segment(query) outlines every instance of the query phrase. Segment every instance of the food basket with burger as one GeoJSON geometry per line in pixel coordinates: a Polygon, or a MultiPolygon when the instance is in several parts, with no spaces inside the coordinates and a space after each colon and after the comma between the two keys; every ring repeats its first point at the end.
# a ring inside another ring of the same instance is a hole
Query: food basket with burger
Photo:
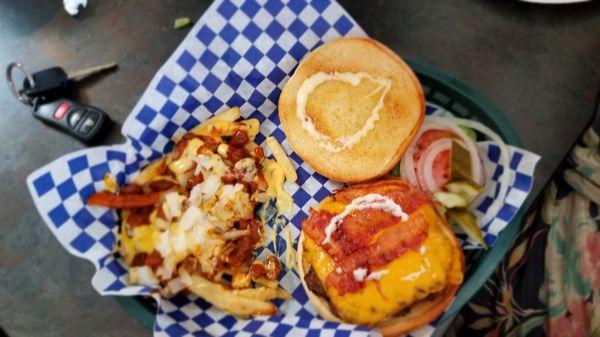
{"type": "Polygon", "coordinates": [[[487,277],[479,261],[493,257],[494,249],[504,241],[500,233],[515,216],[529,192],[537,156],[516,147],[518,140],[500,114],[485,115],[492,110],[470,92],[416,62],[405,62],[386,46],[368,38],[336,2],[304,5],[270,2],[258,8],[217,0],[157,74],[123,126],[126,144],[89,149],[65,156],[31,174],[27,182],[42,217],[68,251],[93,262],[97,270],[91,284],[102,294],[151,296],[155,302],[131,298],[118,300],[142,321],[153,325],[155,335],[244,335],[285,336],[338,334],[364,336],[374,332],[388,335],[430,336],[452,303],[459,306],[469,297],[464,285],[487,277]],[[273,24],[281,28],[275,39],[273,24]]]}

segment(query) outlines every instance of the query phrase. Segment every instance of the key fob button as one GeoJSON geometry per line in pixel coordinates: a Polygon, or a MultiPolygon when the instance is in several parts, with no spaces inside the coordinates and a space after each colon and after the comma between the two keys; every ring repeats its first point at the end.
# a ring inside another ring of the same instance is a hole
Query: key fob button
{"type": "Polygon", "coordinates": [[[58,120],[62,119],[71,107],[70,103],[66,101],[64,102],[63,102],[58,106],[53,115],[54,119],[58,120]]]}
{"type": "Polygon", "coordinates": [[[96,112],[92,111],[90,111],[79,127],[79,132],[83,134],[88,134],[95,126],[100,118],[100,114],[96,112]]]}
{"type": "Polygon", "coordinates": [[[68,124],[73,128],[75,128],[80,120],[81,120],[85,113],[85,110],[83,109],[77,109],[70,112],[68,118],[68,124]]]}
{"type": "Polygon", "coordinates": [[[88,118],[84,120],[79,129],[79,132],[83,134],[87,134],[92,130],[96,123],[95,122],[95,121],[90,118],[88,118]]]}

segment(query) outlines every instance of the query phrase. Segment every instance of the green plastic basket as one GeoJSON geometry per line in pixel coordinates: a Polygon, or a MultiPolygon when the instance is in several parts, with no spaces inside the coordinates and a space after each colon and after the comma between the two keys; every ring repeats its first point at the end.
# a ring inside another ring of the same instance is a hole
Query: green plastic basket
{"type": "MultiPolygon", "coordinates": [[[[420,61],[410,58],[404,58],[417,75],[423,86],[427,101],[438,105],[460,117],[478,120],[491,128],[501,136],[508,145],[521,146],[521,142],[516,132],[498,109],[486,99],[460,81],[420,61]]],[[[500,234],[494,246],[487,251],[479,251],[473,252],[467,257],[468,262],[465,281],[457,293],[453,302],[444,315],[434,336],[439,336],[443,334],[447,327],[460,310],[479,289],[490,276],[502,259],[516,236],[523,216],[523,206],[514,218],[500,234]]],[[[144,297],[115,297],[116,301],[132,316],[147,328],[152,329],[154,323],[156,308],[154,300],[144,297]]]]}

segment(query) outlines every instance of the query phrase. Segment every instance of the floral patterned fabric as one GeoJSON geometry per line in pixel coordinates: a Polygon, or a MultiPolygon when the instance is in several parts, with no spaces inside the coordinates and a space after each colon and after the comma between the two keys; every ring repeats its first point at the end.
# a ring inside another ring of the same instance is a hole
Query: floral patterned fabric
{"type": "Polygon", "coordinates": [[[504,336],[511,337],[564,336],[583,337],[600,335],[600,136],[590,127],[573,148],[567,160],[562,163],[545,190],[542,200],[533,207],[511,249],[494,274],[458,315],[446,335],[452,337],[483,336],[487,337],[504,336]]]}

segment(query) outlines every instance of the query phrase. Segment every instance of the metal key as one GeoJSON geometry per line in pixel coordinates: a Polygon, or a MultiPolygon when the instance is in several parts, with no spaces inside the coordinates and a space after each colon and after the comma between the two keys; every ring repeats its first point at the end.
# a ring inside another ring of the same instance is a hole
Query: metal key
{"type": "Polygon", "coordinates": [[[72,93],[72,89],[71,85],[76,82],[105,71],[113,69],[118,66],[116,63],[112,62],[71,72],[67,72],[63,69],[59,67],[54,67],[35,72],[31,74],[32,81],[26,78],[23,83],[23,93],[31,99],[39,98],[45,101],[63,97],[69,97],[72,93]]]}

